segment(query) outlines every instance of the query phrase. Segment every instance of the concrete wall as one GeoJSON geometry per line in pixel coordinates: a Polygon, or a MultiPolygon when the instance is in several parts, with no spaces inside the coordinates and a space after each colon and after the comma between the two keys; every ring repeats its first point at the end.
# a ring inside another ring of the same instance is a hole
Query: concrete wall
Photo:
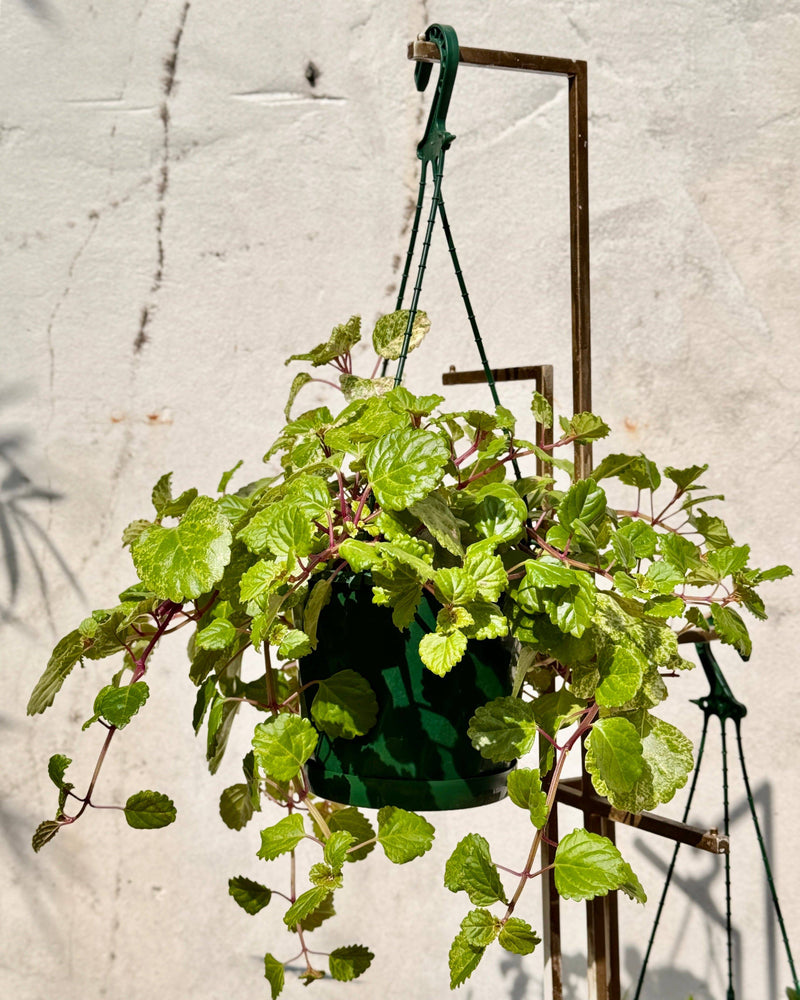
{"type": "MultiPolygon", "coordinates": [[[[55,807],[44,765],[51,752],[66,752],[84,780],[93,765],[99,735],[78,733],[101,676],[94,666],[74,678],[47,716],[26,720],[24,704],[55,640],[134,578],[118,538],[122,526],[148,509],[150,486],[163,471],[207,489],[240,456],[253,476],[279,422],[288,386],[281,358],[316,341],[354,311],[370,320],[391,306],[416,173],[414,150],[429,97],[415,92],[405,42],[434,20],[455,24],[462,43],[582,58],[589,66],[595,407],[615,428],[615,450],[642,449],[659,462],[710,461],[709,483],[728,496],[736,539],[753,542],[756,563],[800,562],[796,508],[798,486],[798,128],[800,5],[796,0],[686,0],[625,4],[604,0],[327,3],[3,0],[0,12],[0,189],[3,365],[0,377],[2,656],[3,822],[0,986],[17,1000],[45,997],[263,997],[262,955],[291,948],[277,912],[249,918],[226,897],[226,880],[235,873],[260,877],[255,827],[233,834],[215,815],[218,791],[237,777],[235,758],[210,780],[188,723],[193,695],[184,674],[181,637],[158,658],[145,720],[119,739],[101,779],[105,799],[114,802],[143,786],[167,790],[179,805],[179,823],[159,833],[131,832],[115,813],[95,813],[34,857],[29,834],[55,807]]],[[[559,80],[463,69],[448,120],[458,138],[449,157],[446,194],[457,242],[493,364],[554,362],[563,410],[570,401],[565,86],[559,80]]],[[[465,906],[437,884],[452,845],[469,829],[489,833],[498,859],[514,868],[527,852],[526,820],[506,805],[439,817],[436,850],[406,870],[374,858],[352,874],[323,948],[360,940],[378,953],[372,972],[352,988],[325,982],[311,987],[319,996],[445,997],[446,951],[465,906]]],[[[772,584],[771,621],[754,625],[755,653],[746,666],[726,649],[720,655],[734,691],[749,707],[744,736],[790,932],[800,949],[795,853],[800,798],[796,619],[797,583],[772,584]]],[[[716,859],[686,855],[654,956],[653,1000],[717,1000],[724,994],[723,877],[716,859]]],[[[737,995],[774,1000],[790,980],[766,906],[765,886],[734,760],[732,772],[737,995]]],[[[434,248],[425,299],[435,331],[408,369],[409,384],[433,392],[447,366],[473,367],[475,361],[441,238],[434,248]]],[[[540,997],[541,958],[522,961],[496,952],[462,990],[464,997],[540,997]]],[[[620,843],[655,900],[669,848],[626,830],[620,843]]],[[[622,903],[625,982],[637,971],[653,911],[622,903]]],[[[568,997],[582,999],[582,908],[566,904],[568,997]]],[[[699,824],[722,825],[715,739],[694,815],[699,824]]],[[[697,736],[702,676],[688,676],[666,714],[697,736]]],[[[536,889],[523,914],[540,927],[536,889]]],[[[504,392],[504,401],[524,407],[527,391],[504,392]]],[[[308,995],[292,981],[285,996],[308,995]]]]}

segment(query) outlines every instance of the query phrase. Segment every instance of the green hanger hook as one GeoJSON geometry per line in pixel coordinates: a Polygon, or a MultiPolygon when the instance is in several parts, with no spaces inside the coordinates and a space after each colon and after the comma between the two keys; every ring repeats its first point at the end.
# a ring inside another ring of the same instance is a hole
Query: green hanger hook
{"type": "MultiPolygon", "coordinates": [[[[455,136],[446,130],[446,119],[460,57],[460,53],[457,35],[452,26],[435,23],[429,26],[424,35],[425,39],[436,43],[440,54],[440,72],[424,135],[417,147],[417,156],[424,161],[435,161],[443,151],[448,149],[455,136]]],[[[415,83],[418,91],[425,91],[430,78],[432,67],[430,63],[418,62],[415,67],[415,83]]]]}

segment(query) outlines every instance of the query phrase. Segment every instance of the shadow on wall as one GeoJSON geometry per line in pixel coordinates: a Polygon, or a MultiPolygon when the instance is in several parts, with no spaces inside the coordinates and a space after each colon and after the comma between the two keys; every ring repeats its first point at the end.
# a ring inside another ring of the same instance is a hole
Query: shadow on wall
{"type": "MultiPolygon", "coordinates": [[[[672,955],[679,951],[689,926],[689,914],[694,912],[700,915],[706,929],[706,971],[710,972],[712,964],[727,982],[725,945],[712,931],[716,928],[724,930],[726,924],[723,856],[704,855],[705,874],[688,877],[681,874],[681,856],[687,849],[682,847],[671,884],[684,898],[683,910],[677,920],[675,893],[668,892],[660,928],[655,937],[654,949],[667,944],[672,955]]],[[[651,961],[644,980],[639,1000],[716,1000],[705,983],[683,970],[655,966],[651,961]]],[[[759,956],[759,966],[767,978],[765,996],[782,996],[777,977],[777,945],[775,919],[765,874],[763,911],[766,929],[766,940],[754,949],[759,956]]],[[[750,923],[749,916],[737,908],[737,870],[733,859],[731,868],[733,985],[737,995],[742,989],[742,937],[736,922],[750,923]]],[[[754,790],[754,801],[764,837],[768,856],[772,855],[772,793],[770,783],[764,782],[754,790]]],[[[746,798],[742,798],[730,811],[731,844],[740,843],[748,838],[756,839],[746,798]]],[[[631,986],[625,995],[633,999],[645,952],[629,946],[624,952],[624,968],[631,986]]],[[[637,839],[635,848],[666,876],[668,863],[653,851],[649,842],[637,839]]],[[[721,814],[714,821],[705,816],[699,824],[724,828],[721,814]]],[[[731,781],[735,784],[736,774],[733,770],[731,781]]],[[[657,904],[656,893],[651,898],[657,904]]],[[[651,912],[655,918],[655,905],[651,912]]]]}
{"type": "Polygon", "coordinates": [[[55,7],[47,0],[21,0],[22,6],[30,13],[41,20],[46,21],[53,22],[57,20],[57,13],[55,7]]]}
{"type": "MultiPolygon", "coordinates": [[[[11,623],[20,626],[24,624],[16,615],[15,610],[25,587],[32,581],[46,612],[50,618],[50,589],[65,582],[83,599],[84,595],[76,578],[62,555],[43,526],[41,512],[43,505],[60,500],[61,495],[36,484],[24,471],[20,455],[26,442],[25,436],[19,433],[0,434],[0,624],[11,623]],[[44,558],[56,566],[44,566],[44,558]]],[[[3,393],[6,402],[17,394],[13,390],[3,393]]]]}

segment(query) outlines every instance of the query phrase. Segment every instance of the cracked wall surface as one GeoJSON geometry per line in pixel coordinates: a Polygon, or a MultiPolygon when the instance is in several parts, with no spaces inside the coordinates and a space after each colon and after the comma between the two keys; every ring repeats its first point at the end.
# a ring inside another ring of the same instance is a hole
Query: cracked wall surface
{"type": "MultiPolygon", "coordinates": [[[[78,782],[92,771],[98,737],[79,732],[103,675],[94,663],[77,674],[45,717],[25,718],[25,703],[56,639],[132,582],[120,529],[147,511],[152,484],[170,469],[177,487],[214,488],[222,471],[244,457],[243,475],[258,476],[289,391],[283,357],[315,343],[355,311],[369,321],[392,308],[416,192],[416,149],[430,98],[415,91],[405,43],[434,20],[453,23],[463,44],[578,58],[588,61],[594,407],[614,428],[613,451],[643,450],[661,464],[711,463],[708,484],[728,498],[733,536],[752,542],[756,564],[800,563],[796,499],[800,485],[800,357],[797,346],[800,175],[800,1],[736,1],[620,4],[607,0],[310,3],[243,2],[2,0],[0,8],[0,280],[4,361],[0,374],[0,602],[3,762],[0,993],[20,999],[98,997],[264,997],[263,954],[285,936],[278,911],[248,917],[226,895],[231,874],[267,879],[254,826],[235,834],[216,815],[219,791],[239,778],[234,746],[220,774],[210,779],[189,723],[194,696],[182,662],[183,640],[161,655],[143,723],[119,741],[102,777],[105,800],[118,803],[142,786],[164,789],[177,801],[179,822],[164,831],[139,833],[108,813],[90,816],[35,856],[30,833],[55,807],[44,765],[51,752],[71,755],[78,782]]],[[[456,243],[492,365],[554,363],[557,403],[568,410],[570,360],[566,85],[558,79],[464,68],[459,74],[447,123],[457,137],[449,155],[444,189],[456,243]]],[[[525,820],[509,803],[436,817],[436,849],[405,871],[374,857],[351,876],[322,949],[363,941],[377,954],[373,969],[350,992],[386,998],[447,996],[447,950],[464,912],[463,902],[439,887],[444,859],[468,830],[488,835],[496,858],[513,867],[528,852],[525,820]]],[[[771,584],[768,623],[752,622],[755,650],[746,666],[726,649],[719,655],[734,692],[750,709],[743,724],[750,774],[767,833],[790,936],[800,951],[800,923],[793,846],[800,810],[797,644],[798,582],[771,584]]],[[[715,858],[684,854],[644,998],[714,1000],[724,995],[723,873],[715,858]]],[[[777,999],[789,982],[734,761],[732,852],[737,996],[777,999]]],[[[437,392],[441,372],[476,362],[442,238],[435,240],[423,297],[434,331],[406,369],[410,386],[437,392]]],[[[523,960],[497,952],[462,989],[464,997],[541,997],[541,954],[523,960]]],[[[669,852],[664,844],[625,829],[619,844],[655,900],[669,852]]],[[[636,978],[654,909],[621,904],[624,983],[636,978]]],[[[567,997],[584,999],[582,907],[564,904],[567,997]]],[[[682,676],[665,714],[697,739],[702,677],[682,676]]],[[[693,822],[720,827],[719,754],[714,744],[704,770],[693,822]]],[[[501,387],[502,402],[526,413],[528,388],[501,387]]],[[[454,390],[455,407],[490,403],[475,387],[454,390]]],[[[309,987],[326,1000],[339,1000],[349,989],[329,980],[309,987]]],[[[541,928],[537,889],[521,915],[541,928]]],[[[305,389],[307,406],[330,401],[323,385],[305,389]]],[[[308,996],[292,979],[284,996],[308,996]]],[[[679,817],[681,795],[663,811],[679,817]]]]}

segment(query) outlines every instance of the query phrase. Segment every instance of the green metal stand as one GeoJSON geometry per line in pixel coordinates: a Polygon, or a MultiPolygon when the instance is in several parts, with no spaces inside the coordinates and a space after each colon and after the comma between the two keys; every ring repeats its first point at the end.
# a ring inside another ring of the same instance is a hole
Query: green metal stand
{"type": "MultiPolygon", "coordinates": [[[[705,748],[709,722],[713,716],[720,720],[723,781],[723,835],[729,836],[730,813],[726,723],[729,719],[733,722],[739,757],[749,809],[751,814],[772,900],[796,991],[800,991],[796,970],[757,813],[746,767],[741,732],[741,721],[747,713],[746,706],[735,698],[709,645],[697,643],[696,648],[710,688],[706,696],[692,700],[703,710],[704,720],[695,769],[682,820],[685,824],[691,808],[705,748]]],[[[727,978],[726,1000],[736,1000],[733,979],[733,946],[730,855],[725,853],[725,911],[727,978]]],[[[680,845],[679,841],[675,846],[669,866],[633,999],[639,1000],[644,982],[653,944],[673,875],[680,845]]]]}

